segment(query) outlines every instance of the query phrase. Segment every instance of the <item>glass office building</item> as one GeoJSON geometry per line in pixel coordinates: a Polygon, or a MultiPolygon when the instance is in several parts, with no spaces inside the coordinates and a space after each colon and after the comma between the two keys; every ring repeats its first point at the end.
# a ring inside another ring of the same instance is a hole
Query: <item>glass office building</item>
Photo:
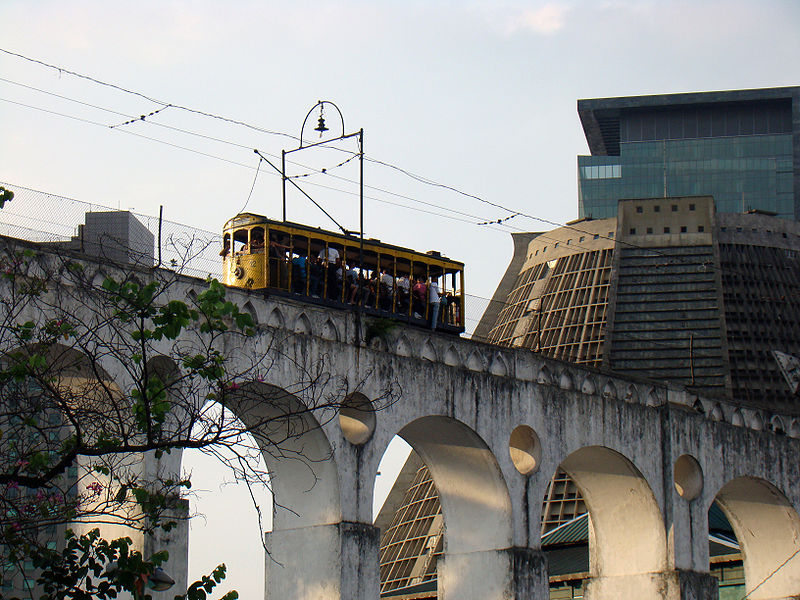
{"type": "Polygon", "coordinates": [[[582,100],[578,100],[578,110],[592,156],[578,156],[579,194],[579,216],[597,219],[616,216],[618,200],[625,199],[712,195],[718,212],[766,211],[783,218],[800,220],[800,87],[582,100]]]}

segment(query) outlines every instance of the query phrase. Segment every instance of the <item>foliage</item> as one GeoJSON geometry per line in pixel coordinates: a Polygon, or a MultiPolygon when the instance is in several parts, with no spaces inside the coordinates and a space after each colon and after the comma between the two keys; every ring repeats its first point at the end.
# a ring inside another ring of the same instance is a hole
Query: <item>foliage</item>
{"type": "MultiPolygon", "coordinates": [[[[132,540],[126,537],[108,541],[102,538],[97,528],[82,536],[67,532],[64,549],[60,552],[37,546],[28,546],[23,542],[13,548],[12,559],[18,554],[27,556],[39,573],[37,583],[43,593],[39,600],[106,600],[116,598],[125,590],[136,597],[152,598],[144,594],[147,584],[153,575],[168,558],[167,551],[156,552],[146,561],[140,551],[132,550],[132,540]]],[[[225,578],[226,566],[222,563],[208,575],[190,585],[185,594],[175,596],[175,600],[206,600],[208,594],[225,578]]],[[[238,598],[238,592],[230,591],[219,600],[234,600],[238,598]]]]}
{"type": "Polygon", "coordinates": [[[0,186],[0,208],[3,208],[4,204],[14,199],[14,192],[5,188],[2,186],[0,186]]]}
{"type": "MultiPolygon", "coordinates": [[[[128,528],[149,535],[172,529],[189,516],[185,495],[192,482],[180,469],[180,454],[183,449],[199,449],[222,459],[239,482],[268,484],[268,475],[254,458],[265,455],[285,456],[290,441],[308,430],[285,424],[312,412],[317,423],[332,419],[348,392],[347,382],[332,385],[325,356],[318,357],[310,368],[300,365],[298,379],[277,389],[262,383],[292,334],[256,326],[251,315],[226,297],[226,287],[211,279],[200,292],[186,295],[179,270],[144,269],[127,265],[97,264],[64,252],[45,252],[33,244],[18,244],[0,240],[0,569],[18,560],[35,561],[41,574],[55,581],[68,575],[76,586],[88,576],[95,587],[97,564],[123,553],[123,542],[71,537],[74,552],[59,559],[45,546],[55,531],[73,525],[128,528]],[[287,393],[297,401],[286,404],[287,393]]],[[[187,600],[204,599],[224,570],[189,587],[187,600]]],[[[114,582],[96,594],[111,594],[114,582]]],[[[158,553],[147,564],[158,565],[158,553]]]]}
{"type": "Polygon", "coordinates": [[[367,325],[365,333],[365,343],[370,344],[375,339],[379,339],[386,341],[389,333],[400,325],[397,320],[385,318],[378,318],[376,319],[370,319],[367,325]]]}

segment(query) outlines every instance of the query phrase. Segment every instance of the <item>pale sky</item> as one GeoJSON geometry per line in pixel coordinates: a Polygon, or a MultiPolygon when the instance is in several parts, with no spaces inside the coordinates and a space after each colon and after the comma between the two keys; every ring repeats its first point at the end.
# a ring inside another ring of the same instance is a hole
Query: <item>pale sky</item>
{"type": "MultiPolygon", "coordinates": [[[[134,3],[62,0],[0,2],[0,48],[102,80],[158,100],[241,121],[259,128],[297,136],[307,111],[320,99],[335,102],[344,114],[347,132],[364,127],[366,155],[505,207],[561,223],[577,217],[576,156],[588,152],[575,107],[578,98],[800,85],[800,3],[795,0],[575,1],[278,2],[141,0],[134,3]]],[[[0,52],[0,181],[87,201],[154,215],[162,204],[167,219],[214,231],[244,206],[255,178],[255,147],[273,155],[295,146],[297,141],[173,108],[127,126],[109,127],[162,107],[156,103],[0,52]],[[215,142],[159,127],[158,123],[221,139],[215,142]],[[196,151],[176,148],[131,134],[147,136],[196,151]],[[79,104],[75,100],[124,115],[79,104]]],[[[373,161],[365,164],[368,199],[365,206],[366,236],[421,250],[436,249],[466,264],[468,294],[490,297],[511,256],[510,229],[475,225],[477,221],[504,218],[512,213],[441,188],[430,187],[373,161]],[[401,208],[371,198],[446,214],[459,220],[401,208]],[[413,198],[441,208],[413,203],[413,198]]],[[[356,185],[343,179],[357,179],[356,162],[301,181],[308,191],[349,229],[358,228],[356,185]]],[[[280,181],[263,164],[246,210],[280,217],[280,181]]],[[[287,214],[291,220],[333,228],[321,213],[294,194],[287,214]]],[[[261,597],[261,583],[249,571],[261,558],[248,553],[246,573],[230,576],[244,598],[261,597]]],[[[346,155],[331,151],[297,158],[312,168],[332,167],[346,155]]],[[[210,547],[221,554],[215,561],[235,562],[217,542],[225,534],[213,525],[209,509],[210,547]]],[[[551,226],[518,216],[507,223],[523,230],[545,230],[551,226]]]]}

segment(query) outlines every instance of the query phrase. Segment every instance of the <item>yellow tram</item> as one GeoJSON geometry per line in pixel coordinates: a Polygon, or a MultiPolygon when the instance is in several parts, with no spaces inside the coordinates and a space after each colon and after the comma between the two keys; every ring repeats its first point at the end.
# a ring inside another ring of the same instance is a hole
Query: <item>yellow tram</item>
{"type": "Polygon", "coordinates": [[[436,329],[459,334],[464,331],[464,263],[451,260],[434,251],[424,253],[383,243],[376,239],[364,239],[362,247],[360,238],[293,223],[273,220],[251,213],[241,213],[226,222],[223,233],[223,280],[226,285],[251,289],[262,289],[301,297],[306,301],[345,306],[359,306],[367,313],[399,319],[416,325],[429,326],[434,318],[436,329]]]}

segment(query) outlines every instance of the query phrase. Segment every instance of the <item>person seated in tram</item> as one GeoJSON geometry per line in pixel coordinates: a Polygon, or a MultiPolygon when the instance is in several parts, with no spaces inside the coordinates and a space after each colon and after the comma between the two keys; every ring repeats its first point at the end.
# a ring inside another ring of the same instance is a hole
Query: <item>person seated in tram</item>
{"type": "Polygon", "coordinates": [[[351,265],[346,271],[345,287],[346,293],[346,301],[350,304],[356,304],[359,287],[359,279],[360,277],[359,272],[354,265],[351,265]]]}

